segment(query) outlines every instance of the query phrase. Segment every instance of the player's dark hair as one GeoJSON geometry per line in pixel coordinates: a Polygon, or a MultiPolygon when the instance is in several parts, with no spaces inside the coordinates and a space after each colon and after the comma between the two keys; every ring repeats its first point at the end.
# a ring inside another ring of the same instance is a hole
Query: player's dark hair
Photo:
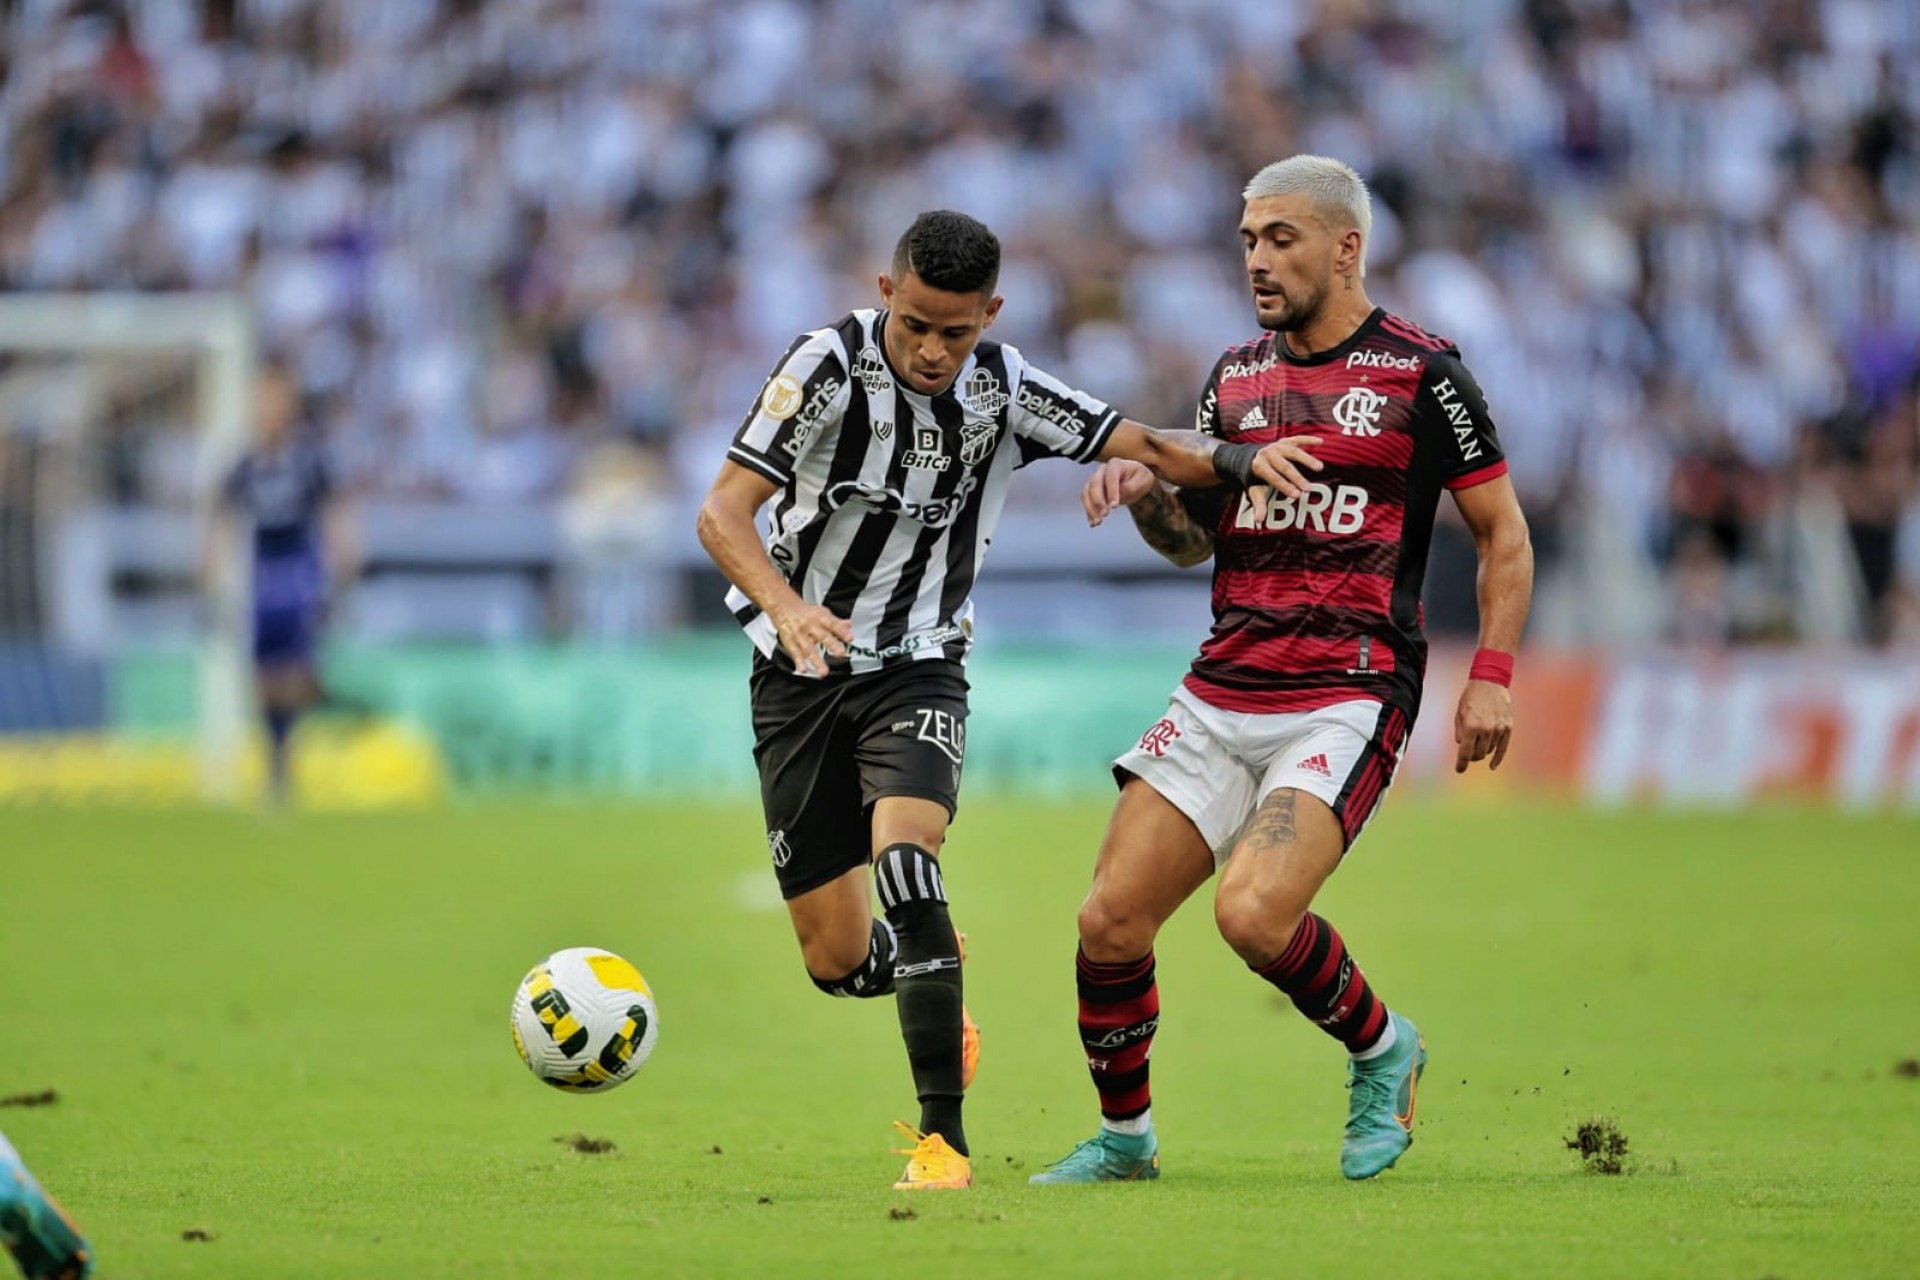
{"type": "Polygon", "coordinates": [[[897,242],[892,263],[892,274],[897,280],[911,274],[933,288],[952,293],[991,293],[997,282],[1001,256],[1000,242],[991,230],[981,222],[965,214],[947,210],[922,212],[897,242]]]}

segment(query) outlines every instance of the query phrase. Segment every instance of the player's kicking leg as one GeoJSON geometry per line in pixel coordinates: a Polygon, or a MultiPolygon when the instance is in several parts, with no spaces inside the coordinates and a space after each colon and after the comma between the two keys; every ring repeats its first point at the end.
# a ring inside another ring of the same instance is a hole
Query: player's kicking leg
{"type": "Polygon", "coordinates": [[[1159,1175],[1158,1143],[1151,1122],[1148,1057],[1160,1014],[1152,947],[1159,928],[1214,870],[1210,845],[1185,814],[1144,780],[1136,776],[1125,783],[1101,848],[1092,888],[1079,913],[1080,946],[1076,962],[1080,1034],[1102,1114],[1099,1132],[1029,1181],[1049,1185],[1152,1179],[1159,1175]]]}
{"type": "Polygon", "coordinates": [[[962,1000],[960,942],[949,915],[938,857],[957,800],[965,709],[965,679],[951,663],[924,662],[900,673],[836,683],[804,679],[757,660],[751,691],[769,851],[811,979],[824,993],[859,998],[894,995],[921,1109],[907,1172],[897,1185],[907,1189],[965,1187],[972,1181],[960,1106],[978,1048],[962,1000]],[[869,903],[877,887],[884,917],[876,919],[869,903]]]}
{"type": "MultiPolygon", "coordinates": [[[[943,803],[915,796],[891,795],[877,799],[873,809],[874,884],[887,921],[898,939],[894,1000],[921,1110],[918,1128],[900,1122],[895,1127],[910,1144],[897,1153],[911,1157],[896,1190],[956,1189],[972,1184],[970,1156],[962,1115],[969,1054],[959,938],[952,923],[937,853],[943,843],[950,813],[943,803]]],[[[977,1031],[972,1044],[977,1058],[977,1031]]]]}
{"type": "Polygon", "coordinates": [[[911,1142],[909,1165],[898,1186],[908,1190],[964,1187],[972,1181],[960,1114],[963,1091],[964,1038],[956,1011],[950,1038],[942,1025],[938,982],[932,982],[934,1000],[928,1001],[930,979],[953,977],[957,1006],[958,940],[948,928],[946,949],[952,956],[951,974],[938,956],[910,959],[926,949],[928,929],[922,924],[929,913],[922,903],[893,911],[908,918],[905,943],[893,920],[873,917],[869,905],[871,889],[868,869],[857,866],[834,880],[789,899],[788,906],[808,971],[817,988],[828,995],[861,999],[906,994],[907,1002],[900,1010],[902,1029],[921,1102],[921,1127],[895,1126],[911,1142]],[[943,1052],[951,1038],[952,1054],[943,1052]]]}
{"type": "MultiPolygon", "coordinates": [[[[1237,842],[1222,873],[1216,896],[1216,918],[1222,935],[1253,971],[1286,994],[1304,1015],[1349,1049],[1349,1115],[1341,1151],[1341,1171],[1350,1179],[1370,1178],[1392,1166],[1411,1143],[1417,1084],[1426,1063],[1425,1044],[1411,1021],[1390,1012],[1374,992],[1333,925],[1308,910],[1318,890],[1338,865],[1358,822],[1349,830],[1326,799],[1286,786],[1264,796],[1237,842]]],[[[1383,780],[1364,801],[1371,809],[1383,780]]],[[[1337,804],[1348,798],[1345,787],[1332,797],[1337,804]]]]}
{"type": "Polygon", "coordinates": [[[0,1133],[0,1240],[28,1280],[78,1280],[91,1272],[91,1249],[73,1222],[37,1182],[4,1135],[0,1133]]]}

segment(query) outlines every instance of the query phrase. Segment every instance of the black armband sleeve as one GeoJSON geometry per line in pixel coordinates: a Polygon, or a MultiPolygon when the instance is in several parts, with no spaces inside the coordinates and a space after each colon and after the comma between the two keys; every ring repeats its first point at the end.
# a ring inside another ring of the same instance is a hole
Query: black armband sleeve
{"type": "Polygon", "coordinates": [[[1255,482],[1253,463],[1260,447],[1250,443],[1224,443],[1216,447],[1212,455],[1212,463],[1214,470],[1222,479],[1244,488],[1251,487],[1255,482]]]}

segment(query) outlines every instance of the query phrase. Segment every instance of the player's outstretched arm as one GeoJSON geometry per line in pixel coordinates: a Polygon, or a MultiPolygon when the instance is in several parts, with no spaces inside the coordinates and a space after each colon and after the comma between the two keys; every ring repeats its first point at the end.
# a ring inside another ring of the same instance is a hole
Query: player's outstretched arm
{"type": "Polygon", "coordinates": [[[1115,459],[1098,465],[1083,489],[1082,500],[1090,525],[1097,527],[1114,508],[1125,505],[1144,541],[1165,558],[1183,569],[1202,562],[1213,553],[1213,531],[1194,518],[1183,503],[1144,464],[1125,459],[1115,459]]]}
{"type": "Polygon", "coordinates": [[[1456,712],[1456,772],[1465,772],[1471,763],[1490,756],[1489,768],[1497,769],[1505,757],[1512,735],[1513,709],[1507,682],[1529,610],[1533,577],[1533,558],[1528,527],[1510,479],[1505,475],[1454,493],[1455,502],[1475,540],[1478,557],[1477,595],[1480,619],[1479,650],[1456,712]]]}
{"type": "Polygon", "coordinates": [[[1318,436],[1291,436],[1262,446],[1240,443],[1229,444],[1201,431],[1155,429],[1128,418],[1118,422],[1099,455],[1100,462],[1120,457],[1143,464],[1168,483],[1184,488],[1207,488],[1227,481],[1247,490],[1264,484],[1288,497],[1300,497],[1309,485],[1304,473],[1322,469],[1322,465],[1308,450],[1321,442],[1318,436]]]}
{"type": "Polygon", "coordinates": [[[771,561],[754,525],[754,516],[778,488],[770,480],[729,460],[725,463],[698,512],[697,531],[701,543],[722,573],[773,621],[784,649],[800,672],[824,676],[828,669],[821,652],[836,658],[846,657],[846,644],[852,641],[852,625],[823,607],[808,603],[792,588],[771,561]]]}

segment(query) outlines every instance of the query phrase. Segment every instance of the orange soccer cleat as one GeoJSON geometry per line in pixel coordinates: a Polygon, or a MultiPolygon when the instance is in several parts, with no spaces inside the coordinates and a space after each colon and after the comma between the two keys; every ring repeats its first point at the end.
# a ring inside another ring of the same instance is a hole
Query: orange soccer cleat
{"type": "Polygon", "coordinates": [[[972,1183],[970,1158],[954,1150],[940,1134],[922,1134],[919,1130],[903,1121],[896,1121],[893,1128],[913,1146],[894,1150],[894,1154],[904,1154],[910,1157],[906,1169],[893,1187],[897,1190],[963,1189],[972,1183]]]}

